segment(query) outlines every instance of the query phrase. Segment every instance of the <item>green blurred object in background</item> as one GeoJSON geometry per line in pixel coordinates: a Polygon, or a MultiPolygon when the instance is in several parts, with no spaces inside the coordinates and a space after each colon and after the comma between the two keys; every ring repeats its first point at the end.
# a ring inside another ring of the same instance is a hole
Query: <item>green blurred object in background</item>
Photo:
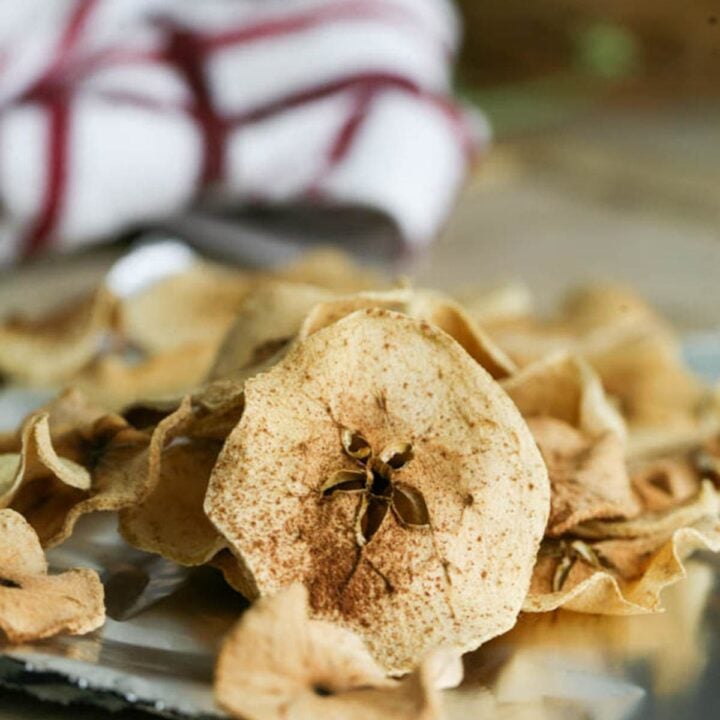
{"type": "Polygon", "coordinates": [[[717,98],[720,90],[720,0],[605,0],[593,3],[577,0],[457,0],[464,19],[466,36],[458,73],[458,84],[463,95],[482,106],[494,122],[496,134],[502,136],[550,126],[568,120],[597,105],[642,107],[688,100],[717,98]]]}
{"type": "Polygon", "coordinates": [[[580,70],[608,80],[617,80],[636,74],[641,65],[641,47],[631,30],[621,25],[608,22],[596,22],[577,32],[576,37],[576,61],[580,70]]]}

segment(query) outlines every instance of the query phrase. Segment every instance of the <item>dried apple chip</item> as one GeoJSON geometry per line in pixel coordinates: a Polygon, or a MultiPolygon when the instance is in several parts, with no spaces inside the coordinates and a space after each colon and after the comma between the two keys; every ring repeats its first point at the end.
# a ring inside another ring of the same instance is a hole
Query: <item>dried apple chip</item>
{"type": "Polygon", "coordinates": [[[572,295],[556,318],[548,321],[529,315],[492,321],[486,326],[496,343],[522,367],[561,349],[584,358],[597,372],[607,393],[617,404],[631,431],[629,449],[633,457],[667,453],[668,447],[694,443],[718,427],[717,408],[708,413],[707,393],[684,366],[678,341],[653,309],[631,292],[620,287],[590,287],[572,295]]]}
{"type": "Polygon", "coordinates": [[[470,317],[458,303],[440,293],[424,290],[414,292],[408,305],[407,313],[411,316],[430,322],[450,335],[483,367],[498,381],[510,376],[517,370],[516,365],[470,317]]]}
{"type": "Polygon", "coordinates": [[[272,594],[299,581],[308,588],[313,616],[339,623],[360,633],[378,662],[391,672],[408,672],[431,646],[471,649],[514,624],[547,519],[549,490],[545,467],[524,421],[502,390],[454,340],[432,326],[396,313],[374,309],[354,313],[301,341],[276,367],[246,383],[244,417],[229,437],[212,474],[205,503],[205,511],[243,563],[260,595],[272,594]],[[351,486],[336,473],[354,471],[351,486]]]}
{"type": "Polygon", "coordinates": [[[250,278],[244,273],[208,263],[197,263],[183,273],[173,275],[124,300],[121,311],[121,328],[128,342],[152,354],[162,353],[188,345],[204,345],[216,350],[232,322],[241,302],[251,286],[250,278]]]}
{"type": "Polygon", "coordinates": [[[607,433],[613,433],[622,438],[627,434],[622,418],[607,398],[597,375],[589,365],[580,358],[568,353],[556,353],[523,369],[503,383],[503,387],[513,400],[524,417],[547,416],[564,422],[592,437],[599,437],[607,433]]]}
{"type": "Polygon", "coordinates": [[[624,445],[616,435],[609,433],[597,439],[590,439],[566,423],[547,417],[528,418],[528,425],[546,462],[551,483],[551,513],[546,533],[550,536],[559,536],[571,530],[580,523],[597,518],[634,517],[640,512],[640,506],[633,494],[625,465],[624,445]]]}
{"type": "MultiPolygon", "coordinates": [[[[227,544],[203,512],[203,504],[210,475],[226,437],[239,421],[244,405],[241,385],[224,380],[211,383],[193,396],[186,398],[177,410],[162,421],[163,437],[152,446],[151,470],[144,497],[119,513],[119,531],[131,545],[148,552],[153,552],[182,565],[193,566],[211,562],[227,544]]],[[[226,574],[233,578],[234,573],[227,569],[226,574]]]]}
{"type": "Polygon", "coordinates": [[[233,555],[231,551],[227,549],[223,549],[214,557],[210,560],[208,564],[221,571],[226,583],[232,588],[249,600],[254,602],[259,596],[259,592],[251,573],[242,560],[233,555]]]}
{"type": "Polygon", "coordinates": [[[30,416],[23,425],[20,461],[11,484],[3,495],[3,503],[24,515],[46,547],[56,545],[69,536],[78,518],[84,513],[102,510],[115,510],[135,502],[142,492],[147,475],[139,470],[151,435],[135,430],[120,416],[107,414],[87,404],[79,393],[72,391],[63,394],[41,411],[30,416]]]}
{"type": "Polygon", "coordinates": [[[653,612],[661,609],[660,595],[662,590],[685,577],[683,562],[695,549],[708,549],[714,552],[720,551],[720,524],[718,496],[707,480],[696,500],[679,508],[645,518],[614,523],[590,523],[581,531],[585,538],[546,540],[541,548],[534,572],[530,591],[523,606],[525,612],[547,612],[561,607],[579,612],[626,615],[653,612]]]}
{"type": "Polygon", "coordinates": [[[589,360],[597,370],[608,393],[615,397],[631,431],[629,449],[631,456],[638,457],[667,452],[671,448],[686,441],[696,442],[717,427],[717,413],[711,411],[706,418],[704,403],[705,392],[700,383],[684,366],[678,349],[650,337],[634,338],[593,355],[589,360]]]}
{"type": "Polygon", "coordinates": [[[380,292],[368,292],[339,298],[318,304],[308,315],[299,332],[299,338],[304,338],[358,310],[377,308],[395,311],[433,324],[452,337],[483,367],[496,379],[504,379],[514,373],[517,367],[472,320],[457,302],[437,292],[424,290],[399,289],[380,292]]]}
{"type": "Polygon", "coordinates": [[[376,272],[355,262],[351,256],[333,247],[327,246],[308,251],[297,260],[276,270],[273,274],[275,278],[292,282],[318,286],[334,292],[345,293],[364,291],[386,286],[388,280],[376,272]]]}
{"type": "Polygon", "coordinates": [[[183,565],[193,566],[202,564],[213,558],[226,544],[203,513],[203,502],[210,474],[221,448],[219,441],[181,438],[165,447],[161,455],[157,482],[148,495],[136,505],[121,511],[119,529],[124,538],[132,545],[149,552],[154,552],[183,565]]]}
{"type": "Polygon", "coordinates": [[[216,667],[215,696],[221,707],[233,716],[245,720],[317,720],[342,718],[349,720],[387,719],[430,720],[440,717],[439,694],[436,689],[436,672],[432,658],[425,662],[409,677],[399,682],[387,678],[355,634],[325,621],[308,619],[308,592],[300,585],[294,585],[275,596],[261,599],[245,613],[224,641],[216,667]]]}
{"type": "Polygon", "coordinates": [[[15,318],[8,319],[0,324],[0,373],[29,384],[43,385],[66,381],[99,353],[103,338],[114,324],[117,310],[117,300],[102,286],[97,292],[62,307],[57,311],[34,320],[15,318]]]}
{"type": "Polygon", "coordinates": [[[581,360],[565,354],[558,354],[540,362],[530,365],[505,382],[503,386],[525,417],[547,465],[552,488],[550,517],[546,533],[551,536],[560,536],[579,523],[596,518],[634,517],[641,509],[634,495],[625,465],[624,423],[605,396],[599,380],[589,366],[581,360]]]}
{"type": "Polygon", "coordinates": [[[531,315],[534,302],[531,291],[525,284],[518,282],[510,282],[490,289],[472,289],[464,291],[458,298],[460,303],[474,320],[484,326],[525,318],[531,315]]]}
{"type": "Polygon", "coordinates": [[[632,480],[633,488],[645,510],[652,512],[665,510],[689,500],[699,492],[702,475],[701,471],[690,458],[680,456],[663,458],[651,461],[635,468],[632,473],[632,480]]]}
{"type": "Polygon", "coordinates": [[[93,401],[109,409],[118,410],[141,401],[148,402],[181,397],[194,389],[203,382],[215,356],[216,344],[195,342],[151,355],[131,364],[121,356],[110,354],[96,359],[75,376],[73,384],[93,401]]]}
{"type": "Polygon", "coordinates": [[[6,507],[12,503],[25,484],[45,482],[52,483],[58,494],[75,498],[80,496],[77,491],[88,491],[91,485],[91,476],[86,468],[70,459],[58,455],[51,439],[47,412],[32,416],[25,422],[22,432],[22,453],[3,456],[2,470],[5,477],[0,484],[0,507],[6,507]]]}
{"type": "Polygon", "coordinates": [[[312,285],[275,281],[258,285],[243,301],[233,324],[226,336],[216,358],[210,377],[215,378],[227,377],[261,364],[287,346],[296,334],[309,311],[318,303],[330,300],[334,295],[328,291],[312,285]]]}
{"type": "Polygon", "coordinates": [[[718,495],[709,481],[703,481],[699,493],[688,502],[668,510],[656,512],[646,512],[637,518],[619,521],[608,521],[596,520],[585,522],[573,529],[573,534],[583,538],[601,540],[619,538],[634,538],[668,534],[678,528],[691,525],[705,517],[717,516],[720,508],[718,495]]]}
{"type": "Polygon", "coordinates": [[[631,289],[620,285],[604,284],[593,284],[588,286],[571,291],[564,299],[561,310],[561,317],[573,327],[578,336],[587,337],[593,333],[611,332],[617,337],[635,335],[653,335],[659,338],[663,338],[669,343],[674,343],[673,334],[668,325],[648,302],[631,289]]]}
{"type": "Polygon", "coordinates": [[[101,626],[105,621],[104,592],[97,573],[88,569],[69,570],[58,575],[48,575],[46,561],[37,537],[30,526],[19,513],[4,508],[0,513],[0,628],[10,643],[21,643],[40,639],[61,633],[85,634],[101,626]]]}
{"type": "Polygon", "coordinates": [[[16,453],[5,454],[2,466],[2,479],[0,483],[0,507],[8,506],[25,483],[52,478],[61,486],[81,491],[89,490],[91,482],[90,474],[80,462],[85,456],[79,447],[87,440],[78,435],[78,428],[91,427],[104,416],[102,411],[88,404],[80,394],[71,390],[64,393],[44,407],[28,416],[16,435],[16,453]],[[62,456],[54,443],[58,441],[62,456]]]}
{"type": "Polygon", "coordinates": [[[191,397],[193,412],[191,427],[193,437],[219,440],[224,442],[227,437],[240,420],[244,407],[244,382],[230,379],[223,379],[210,382],[195,392],[191,397]]]}
{"type": "Polygon", "coordinates": [[[582,356],[593,364],[592,359],[596,352],[600,354],[634,339],[651,337],[665,345],[674,344],[671,333],[652,308],[635,294],[626,288],[611,286],[591,286],[570,292],[558,313],[550,319],[541,318],[530,313],[529,303],[525,312],[507,313],[503,316],[487,319],[487,326],[497,343],[522,366],[537,361],[550,354],[562,351],[582,356]]]}

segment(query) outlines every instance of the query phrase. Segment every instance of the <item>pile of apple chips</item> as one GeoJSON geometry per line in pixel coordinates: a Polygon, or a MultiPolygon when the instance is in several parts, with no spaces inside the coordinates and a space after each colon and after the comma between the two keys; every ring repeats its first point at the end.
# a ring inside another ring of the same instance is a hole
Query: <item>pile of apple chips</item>
{"type": "Polygon", "coordinates": [[[465,297],[463,304],[437,292],[406,287],[386,288],[346,261],[322,255],[273,275],[241,273],[200,264],[123,302],[104,289],[45,318],[7,321],[0,329],[0,371],[16,382],[70,386],[0,441],[0,628],[8,642],[25,642],[62,632],[82,634],[103,624],[102,588],[94,572],[80,569],[49,575],[42,550],[67,540],[82,514],[115,510],[120,534],[130,545],[186,566],[215,565],[231,586],[253,602],[222,645],[216,671],[216,700],[228,713],[241,718],[435,718],[441,715],[440,691],[461,682],[460,655],[513,628],[520,613],[545,613],[561,607],[583,613],[632,614],[660,611],[663,588],[684,578],[683,560],[696,548],[720,551],[720,412],[717,393],[701,384],[684,367],[676,337],[666,323],[632,293],[613,287],[588,288],[571,296],[553,319],[536,316],[526,290],[517,286],[465,297]]]}

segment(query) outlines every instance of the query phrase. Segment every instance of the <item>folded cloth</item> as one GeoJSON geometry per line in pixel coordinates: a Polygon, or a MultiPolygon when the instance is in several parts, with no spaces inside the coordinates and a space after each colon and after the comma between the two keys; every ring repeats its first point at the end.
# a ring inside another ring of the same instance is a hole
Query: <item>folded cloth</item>
{"type": "Polygon", "coordinates": [[[445,219],[475,151],[487,140],[487,127],[479,116],[466,113],[450,99],[450,74],[459,34],[457,17],[449,0],[90,0],[25,0],[0,3],[0,261],[11,261],[48,248],[69,249],[183,210],[201,195],[237,205],[248,203],[276,204],[299,201],[367,206],[388,213],[411,246],[426,244],[445,219]]]}

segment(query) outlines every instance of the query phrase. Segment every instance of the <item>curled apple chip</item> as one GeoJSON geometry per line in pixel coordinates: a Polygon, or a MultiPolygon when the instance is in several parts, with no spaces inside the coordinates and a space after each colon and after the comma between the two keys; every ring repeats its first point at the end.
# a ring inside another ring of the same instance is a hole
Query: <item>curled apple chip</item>
{"type": "Polygon", "coordinates": [[[189,397],[181,405],[178,410],[161,422],[153,439],[149,464],[151,469],[144,496],[131,506],[121,510],[119,528],[122,535],[131,545],[148,552],[153,552],[182,565],[193,566],[208,562],[225,546],[225,542],[204,514],[203,503],[210,474],[222,446],[222,440],[197,436],[194,432],[194,424],[197,418],[196,409],[189,397]]]}
{"type": "Polygon", "coordinates": [[[39,540],[31,527],[19,513],[3,508],[0,512],[0,629],[10,643],[20,643],[32,641],[63,633],[78,635],[90,632],[104,624],[105,616],[103,587],[96,572],[88,569],[72,569],[57,575],[49,575],[46,561],[39,540]]]}
{"type": "Polygon", "coordinates": [[[77,519],[85,513],[103,510],[115,510],[135,502],[143,491],[146,475],[139,470],[151,436],[133,428],[120,416],[107,413],[87,403],[79,392],[67,391],[45,408],[31,415],[23,424],[21,434],[21,449],[11,481],[5,488],[1,502],[24,515],[46,547],[58,544],[70,535],[77,519]]]}
{"type": "Polygon", "coordinates": [[[638,340],[613,349],[593,360],[609,393],[616,397],[629,428],[628,455],[631,459],[641,459],[665,455],[674,450],[694,445],[718,430],[719,409],[706,402],[707,394],[701,384],[684,366],[678,357],[646,340],[638,340]]]}
{"type": "Polygon", "coordinates": [[[239,309],[232,326],[223,341],[210,374],[211,379],[231,376],[262,364],[278,352],[286,349],[300,328],[305,317],[316,304],[329,300],[334,296],[330,291],[311,285],[277,281],[271,281],[259,285],[246,296],[239,309]]]}
{"type": "Polygon", "coordinates": [[[523,607],[525,612],[546,612],[562,607],[573,611],[603,614],[637,614],[661,610],[660,594],[664,588],[685,578],[683,562],[696,548],[720,552],[720,524],[718,495],[709,482],[705,481],[698,496],[689,503],[666,512],[613,523],[596,521],[576,528],[572,535],[558,540],[546,539],[539,553],[530,590],[523,607]]]}
{"type": "Polygon", "coordinates": [[[251,286],[251,280],[247,274],[212,264],[198,262],[184,272],[172,275],[125,299],[121,308],[121,331],[129,343],[151,354],[161,353],[188,345],[204,345],[216,349],[230,326],[241,302],[251,286]]]}
{"type": "Polygon", "coordinates": [[[669,509],[690,499],[699,492],[702,475],[702,470],[696,466],[691,457],[682,456],[661,458],[644,463],[633,470],[631,478],[634,490],[645,510],[655,512],[669,509]]]}
{"type": "Polygon", "coordinates": [[[668,326],[650,306],[634,292],[622,286],[604,285],[592,285],[569,292],[553,317],[546,318],[533,314],[531,304],[526,302],[525,313],[520,306],[517,312],[486,318],[488,329],[501,347],[522,366],[541,359],[549,354],[562,351],[579,355],[592,363],[593,356],[638,338],[652,337],[665,346],[674,346],[676,343],[668,326]]]}
{"type": "Polygon", "coordinates": [[[551,513],[546,534],[557,537],[573,529],[580,523],[597,518],[633,517],[640,512],[640,506],[633,494],[626,470],[623,443],[614,434],[608,434],[596,439],[589,438],[566,423],[549,417],[528,418],[528,425],[544,457],[551,482],[551,513]]]}
{"type": "Polygon", "coordinates": [[[261,599],[246,612],[225,639],[218,659],[215,677],[215,696],[219,705],[234,717],[250,720],[292,719],[297,720],[352,719],[365,720],[433,720],[441,716],[435,662],[432,656],[407,678],[400,681],[389,679],[373,659],[356,634],[325,621],[309,619],[307,591],[300,585],[294,585],[274,596],[261,599]]]}
{"type": "Polygon", "coordinates": [[[300,340],[356,311],[377,308],[399,312],[434,325],[453,337],[494,379],[502,379],[511,375],[516,369],[514,363],[468,315],[458,303],[440,293],[427,290],[398,289],[380,292],[368,292],[339,298],[318,304],[308,315],[299,332],[300,340]]]}
{"type": "Polygon", "coordinates": [[[709,481],[703,481],[697,494],[689,501],[665,511],[647,512],[633,519],[611,521],[595,520],[585,522],[573,529],[573,534],[584,539],[593,539],[598,540],[649,537],[668,534],[678,528],[691,525],[705,517],[717,516],[720,507],[718,495],[709,481]]]}
{"type": "Polygon", "coordinates": [[[561,316],[580,334],[606,329],[610,329],[617,334],[629,332],[634,333],[638,330],[644,334],[651,332],[659,336],[666,335],[671,342],[672,332],[668,325],[651,305],[633,290],[621,285],[599,283],[586,286],[569,292],[562,303],[561,316]]]}
{"type": "Polygon", "coordinates": [[[458,300],[466,311],[474,320],[482,325],[500,324],[530,316],[533,310],[534,300],[532,293],[528,286],[520,282],[514,281],[490,288],[467,290],[458,296],[458,300]]]}
{"type": "Polygon", "coordinates": [[[626,431],[622,418],[607,397],[598,376],[588,364],[580,358],[569,353],[557,353],[524,368],[509,379],[503,382],[503,386],[524,417],[547,416],[562,421],[592,437],[599,437],[611,432],[624,439],[626,431]]]}
{"type": "Polygon", "coordinates": [[[9,318],[0,323],[0,373],[23,383],[45,385],[66,381],[70,378],[100,352],[103,339],[114,323],[117,311],[117,301],[108,290],[102,287],[95,292],[63,306],[58,310],[35,319],[9,318]]]}
{"type": "Polygon", "coordinates": [[[216,354],[216,345],[196,342],[144,356],[136,362],[130,362],[119,354],[108,354],[97,358],[77,373],[73,380],[73,385],[94,402],[108,409],[117,410],[139,402],[161,401],[170,398],[178,398],[192,391],[203,382],[216,354]]]}
{"type": "Polygon", "coordinates": [[[387,285],[387,279],[380,274],[365,266],[360,265],[348,254],[334,247],[328,246],[310,250],[293,262],[274,271],[273,276],[277,279],[320,287],[337,293],[350,293],[376,289],[387,285]]]}
{"type": "Polygon", "coordinates": [[[558,351],[570,352],[585,359],[597,372],[606,391],[621,411],[630,431],[628,451],[634,458],[654,453],[666,454],[668,445],[677,445],[679,441],[693,443],[718,427],[717,407],[710,411],[705,390],[684,365],[679,343],[669,327],[646,302],[625,288],[610,286],[591,286],[570,294],[559,313],[549,320],[530,314],[490,320],[485,326],[497,344],[522,367],[558,351]]]}
{"type": "Polygon", "coordinates": [[[248,568],[245,565],[241,558],[235,557],[229,549],[223,549],[210,560],[208,564],[217,569],[222,573],[225,581],[229,586],[249,600],[254,602],[259,596],[259,592],[254,579],[248,568]]]}
{"type": "Polygon", "coordinates": [[[429,324],[377,308],[354,313],[302,340],[277,366],[246,382],[244,415],[227,440],[212,474],[205,502],[206,513],[244,565],[259,594],[268,596],[299,581],[309,589],[312,614],[359,632],[377,661],[390,673],[406,672],[416,665],[430,647],[443,645],[467,651],[512,626],[524,595],[548,514],[549,488],[545,466],[524,421],[500,387],[454,340],[429,324]]]}
{"type": "Polygon", "coordinates": [[[636,498],[626,469],[623,421],[607,399],[597,376],[585,362],[568,354],[559,354],[528,366],[505,382],[503,386],[524,416],[546,463],[551,483],[551,512],[546,533],[550,536],[560,536],[582,522],[596,518],[625,518],[637,515],[641,508],[636,498]]]}
{"type": "Polygon", "coordinates": [[[82,454],[78,446],[77,427],[89,428],[103,417],[103,412],[87,403],[80,393],[67,391],[38,411],[31,413],[8,441],[7,446],[12,452],[3,454],[0,464],[0,508],[9,506],[24,484],[45,479],[56,484],[61,489],[84,491],[89,489],[91,481],[88,471],[78,462],[82,454]],[[62,455],[58,454],[52,438],[62,437],[62,455]]]}

